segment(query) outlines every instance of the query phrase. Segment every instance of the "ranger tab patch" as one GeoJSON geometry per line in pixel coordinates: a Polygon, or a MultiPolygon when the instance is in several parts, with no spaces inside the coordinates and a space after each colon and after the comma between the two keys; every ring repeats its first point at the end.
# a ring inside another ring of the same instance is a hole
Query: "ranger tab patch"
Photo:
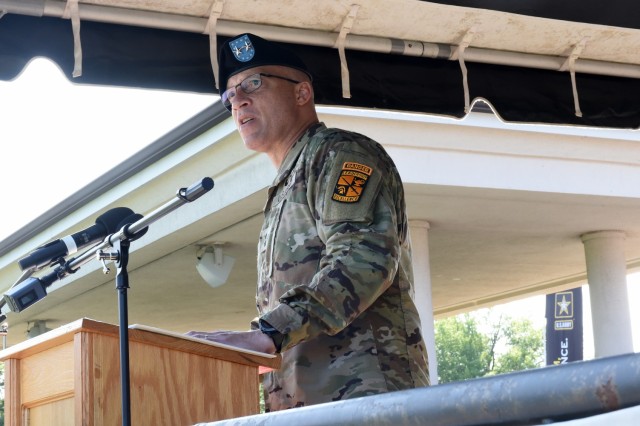
{"type": "Polygon", "coordinates": [[[344,203],[354,203],[358,202],[365,189],[367,182],[373,171],[371,167],[361,164],[353,162],[345,162],[342,167],[342,170],[335,187],[332,197],[333,200],[344,203]]]}

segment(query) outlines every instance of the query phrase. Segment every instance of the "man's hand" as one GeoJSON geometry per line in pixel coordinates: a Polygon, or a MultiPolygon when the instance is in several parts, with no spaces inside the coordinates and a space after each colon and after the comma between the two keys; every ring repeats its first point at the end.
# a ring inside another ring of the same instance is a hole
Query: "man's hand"
{"type": "Polygon", "coordinates": [[[253,330],[251,331],[215,331],[211,332],[195,331],[190,331],[185,334],[189,336],[211,341],[237,347],[269,354],[274,354],[276,349],[272,339],[268,336],[259,330],[253,330]]]}

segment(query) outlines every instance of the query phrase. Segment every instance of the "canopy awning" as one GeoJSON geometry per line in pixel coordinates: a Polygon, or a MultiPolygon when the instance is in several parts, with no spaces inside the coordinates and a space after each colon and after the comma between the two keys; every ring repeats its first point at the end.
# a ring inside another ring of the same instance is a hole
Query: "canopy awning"
{"type": "Polygon", "coordinates": [[[386,109],[464,117],[474,99],[486,99],[505,121],[564,124],[621,128],[640,128],[640,48],[640,4],[619,0],[609,0],[605,6],[596,0],[538,1],[516,2],[500,0],[455,0],[432,2],[412,0],[368,0],[357,6],[354,1],[330,0],[311,2],[307,0],[149,0],[144,2],[128,0],[0,0],[0,11],[7,12],[0,20],[0,79],[13,80],[33,57],[44,56],[53,59],[76,83],[140,87],[210,93],[217,93],[212,65],[217,45],[235,34],[247,31],[290,44],[314,71],[317,104],[386,109]]]}

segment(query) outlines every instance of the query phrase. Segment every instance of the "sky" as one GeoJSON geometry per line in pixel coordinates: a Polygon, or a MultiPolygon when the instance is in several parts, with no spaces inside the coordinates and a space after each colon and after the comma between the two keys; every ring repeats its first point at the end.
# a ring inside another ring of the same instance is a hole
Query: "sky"
{"type": "Polygon", "coordinates": [[[0,188],[5,198],[2,204],[12,208],[4,208],[0,225],[0,241],[154,141],[213,103],[218,98],[213,95],[82,85],[74,84],[67,79],[55,63],[42,58],[33,59],[17,78],[10,82],[0,81],[0,140],[2,151],[0,158],[0,188]]]}
{"type": "MultiPolygon", "coordinates": [[[[25,225],[157,139],[216,101],[217,96],[176,92],[79,85],[71,83],[55,64],[45,59],[39,58],[32,61],[24,71],[12,82],[0,81],[0,192],[3,196],[0,226],[0,241],[25,225]]],[[[531,319],[535,326],[545,327],[545,296],[536,296],[496,307],[514,318],[525,317],[531,319]]],[[[640,272],[627,277],[633,328],[634,350],[640,353],[640,272]]],[[[585,310],[585,359],[593,358],[593,341],[591,334],[588,291],[583,293],[585,310]]]]}

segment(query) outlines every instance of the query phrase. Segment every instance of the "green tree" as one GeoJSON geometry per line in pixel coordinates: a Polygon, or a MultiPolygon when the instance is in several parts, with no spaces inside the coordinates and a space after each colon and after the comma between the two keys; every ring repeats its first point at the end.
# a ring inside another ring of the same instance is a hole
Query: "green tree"
{"type": "Polygon", "coordinates": [[[535,329],[530,321],[525,319],[511,321],[507,323],[504,332],[507,348],[506,352],[500,355],[493,370],[497,374],[510,372],[539,367],[543,365],[544,345],[544,334],[542,329],[535,329]]]}
{"type": "Polygon", "coordinates": [[[436,322],[435,333],[439,380],[441,383],[462,380],[474,377],[480,377],[486,374],[486,349],[487,345],[486,338],[478,332],[476,320],[468,314],[462,316],[450,317],[436,322]]]}
{"type": "Polygon", "coordinates": [[[435,321],[436,354],[438,362],[439,383],[444,383],[522,370],[542,366],[544,345],[542,329],[536,329],[528,319],[514,319],[488,310],[472,314],[466,314],[435,321]]]}

